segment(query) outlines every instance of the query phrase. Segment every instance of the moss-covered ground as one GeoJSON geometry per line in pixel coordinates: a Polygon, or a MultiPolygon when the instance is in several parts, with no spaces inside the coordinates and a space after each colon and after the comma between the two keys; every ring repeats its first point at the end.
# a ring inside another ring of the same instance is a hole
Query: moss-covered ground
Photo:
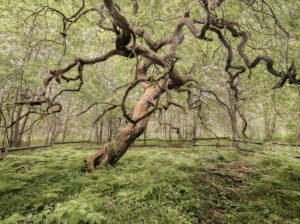
{"type": "Polygon", "coordinates": [[[177,148],[132,148],[121,160],[116,167],[109,167],[99,170],[92,174],[84,173],[83,159],[94,152],[89,146],[71,145],[43,149],[32,152],[20,152],[9,155],[6,160],[0,162],[0,223],[68,223],[72,224],[85,223],[132,224],[139,223],[248,223],[300,223],[300,148],[278,147],[271,149],[267,147],[263,148],[251,147],[254,152],[238,151],[229,147],[220,148],[212,147],[177,148]]]}

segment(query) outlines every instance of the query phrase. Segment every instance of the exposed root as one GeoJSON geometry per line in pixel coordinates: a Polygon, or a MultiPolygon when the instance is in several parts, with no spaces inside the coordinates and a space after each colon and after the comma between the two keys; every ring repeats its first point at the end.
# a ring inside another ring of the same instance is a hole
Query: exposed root
{"type": "Polygon", "coordinates": [[[91,173],[95,171],[96,168],[100,166],[104,166],[108,164],[109,164],[108,149],[108,144],[105,144],[102,149],[101,149],[92,156],[84,160],[87,171],[91,173]]]}

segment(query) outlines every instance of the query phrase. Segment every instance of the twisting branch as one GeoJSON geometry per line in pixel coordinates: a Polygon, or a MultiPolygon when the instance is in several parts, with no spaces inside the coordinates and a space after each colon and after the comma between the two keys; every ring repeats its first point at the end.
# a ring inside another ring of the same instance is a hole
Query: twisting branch
{"type": "Polygon", "coordinates": [[[104,105],[115,106],[119,106],[108,102],[97,102],[95,103],[94,103],[89,106],[84,110],[76,115],[73,115],[77,117],[78,117],[86,113],[95,106],[100,105],[104,105]]]}
{"type": "MultiPolygon", "coordinates": [[[[300,84],[300,79],[296,78],[297,74],[296,69],[293,62],[287,71],[279,71],[274,68],[274,59],[268,56],[258,56],[251,62],[247,55],[244,51],[245,46],[248,40],[248,34],[244,31],[238,31],[240,28],[237,23],[225,21],[224,19],[213,19],[210,24],[214,26],[209,29],[216,33],[219,39],[225,47],[227,49],[228,53],[225,70],[227,72],[229,72],[231,68],[239,71],[233,76],[232,75],[231,84],[240,74],[245,73],[246,69],[243,65],[235,66],[232,65],[233,57],[233,53],[232,48],[229,43],[225,38],[220,29],[225,29],[229,31],[232,35],[232,37],[237,38],[241,36],[242,40],[237,48],[239,54],[242,58],[247,67],[250,71],[258,65],[262,61],[266,63],[267,71],[271,74],[276,77],[281,78],[281,80],[278,84],[273,87],[275,88],[279,88],[283,86],[288,80],[290,84],[300,84]]],[[[198,23],[198,19],[194,21],[198,23]]]]}
{"type": "Polygon", "coordinates": [[[243,114],[241,113],[240,109],[237,109],[237,111],[240,117],[242,118],[244,126],[243,124],[243,126],[242,133],[244,137],[244,138],[248,139],[250,138],[246,135],[245,131],[246,132],[248,125],[247,121],[243,114]]]}
{"type": "Polygon", "coordinates": [[[103,110],[103,112],[98,116],[94,122],[95,125],[98,121],[99,123],[99,121],[104,115],[110,111],[111,111],[121,106],[122,105],[113,105],[103,110]]]}

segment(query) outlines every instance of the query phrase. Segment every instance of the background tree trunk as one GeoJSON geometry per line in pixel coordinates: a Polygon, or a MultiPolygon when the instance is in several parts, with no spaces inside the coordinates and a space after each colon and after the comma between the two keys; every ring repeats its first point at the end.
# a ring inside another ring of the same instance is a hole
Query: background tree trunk
{"type": "Polygon", "coordinates": [[[20,132],[18,134],[18,138],[17,143],[18,141],[18,146],[24,145],[23,144],[23,137],[27,122],[28,122],[29,116],[26,116],[26,117],[23,122],[22,125],[20,132]]]}
{"type": "Polygon", "coordinates": [[[67,110],[66,117],[67,115],[66,120],[64,126],[63,134],[62,138],[62,142],[65,142],[67,136],[68,130],[68,126],[70,118],[69,115],[70,111],[70,107],[71,107],[69,103],[67,110]]]}
{"type": "Polygon", "coordinates": [[[16,147],[20,146],[19,138],[20,128],[20,119],[23,107],[24,106],[19,106],[17,112],[16,122],[13,126],[12,128],[13,130],[12,137],[12,141],[11,146],[16,147]]]}
{"type": "Polygon", "coordinates": [[[237,119],[236,100],[234,94],[233,90],[228,87],[229,101],[229,113],[231,128],[233,143],[233,147],[234,147],[238,149],[240,148],[239,139],[238,127],[237,120],[237,119]]]}
{"type": "Polygon", "coordinates": [[[197,112],[193,111],[193,122],[192,133],[192,137],[193,145],[197,144],[196,143],[196,140],[195,140],[197,137],[197,118],[196,113],[197,112]]]}
{"type": "Polygon", "coordinates": [[[99,143],[102,143],[103,139],[103,129],[104,123],[103,125],[103,120],[101,120],[100,127],[99,139],[99,143]]]}
{"type": "Polygon", "coordinates": [[[46,134],[45,143],[45,145],[48,145],[49,139],[52,131],[52,127],[54,122],[52,118],[51,121],[50,126],[48,126],[48,130],[46,134]]]}
{"type": "Polygon", "coordinates": [[[108,129],[108,134],[107,141],[111,141],[112,139],[112,120],[113,119],[109,118],[108,123],[108,127],[107,131],[108,129]]]}
{"type": "Polygon", "coordinates": [[[31,141],[33,132],[33,128],[31,128],[28,133],[26,144],[28,147],[31,145],[31,141]]]}

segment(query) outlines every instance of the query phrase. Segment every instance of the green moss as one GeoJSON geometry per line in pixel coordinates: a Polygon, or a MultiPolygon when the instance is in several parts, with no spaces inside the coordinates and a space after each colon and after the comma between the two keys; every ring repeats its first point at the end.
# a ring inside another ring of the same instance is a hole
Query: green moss
{"type": "Polygon", "coordinates": [[[259,149],[254,153],[242,153],[230,148],[223,148],[219,150],[214,147],[180,148],[143,148],[130,150],[115,167],[108,167],[91,174],[83,172],[83,159],[95,152],[91,150],[75,150],[76,147],[67,146],[33,152],[11,154],[0,165],[0,223],[142,223],[300,223],[300,164],[294,157],[299,154],[299,150],[295,149],[289,151],[278,149],[272,151],[259,149]]]}

